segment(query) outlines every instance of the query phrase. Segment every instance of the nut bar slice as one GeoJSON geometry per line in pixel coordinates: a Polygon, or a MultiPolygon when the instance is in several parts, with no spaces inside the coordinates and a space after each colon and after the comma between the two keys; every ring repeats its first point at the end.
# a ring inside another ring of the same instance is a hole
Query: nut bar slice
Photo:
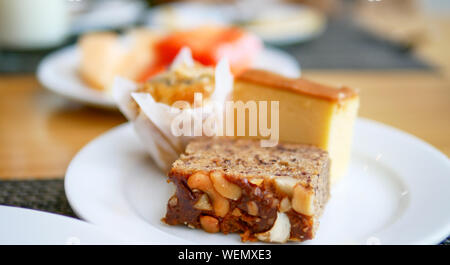
{"type": "Polygon", "coordinates": [[[176,185],[176,193],[169,199],[166,216],[163,221],[170,225],[186,225],[192,228],[201,228],[210,233],[221,232],[226,234],[233,232],[241,233],[242,240],[273,242],[302,241],[313,238],[318,227],[318,220],[329,197],[329,160],[327,152],[309,145],[279,143],[276,147],[261,147],[258,140],[222,138],[215,138],[194,140],[188,145],[184,154],[173,164],[169,174],[170,181],[176,185]]]}

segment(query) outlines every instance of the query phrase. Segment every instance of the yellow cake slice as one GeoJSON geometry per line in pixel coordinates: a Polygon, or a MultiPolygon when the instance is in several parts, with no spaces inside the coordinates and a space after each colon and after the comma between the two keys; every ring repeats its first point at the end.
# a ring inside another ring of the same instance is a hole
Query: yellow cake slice
{"type": "MultiPolygon", "coordinates": [[[[341,177],[346,174],[350,157],[353,127],[359,106],[359,97],[356,91],[347,87],[337,88],[319,84],[302,78],[298,79],[289,78],[270,72],[252,69],[245,72],[236,78],[233,93],[233,100],[246,102],[251,101],[279,101],[279,141],[314,145],[328,151],[331,161],[330,177],[331,183],[335,183],[341,177]]],[[[248,118],[246,124],[246,131],[248,134],[248,118]]]]}

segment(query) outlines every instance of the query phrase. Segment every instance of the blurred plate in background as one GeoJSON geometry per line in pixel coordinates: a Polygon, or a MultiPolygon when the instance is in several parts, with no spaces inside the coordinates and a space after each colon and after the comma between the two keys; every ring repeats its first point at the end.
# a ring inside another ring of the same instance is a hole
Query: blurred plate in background
{"type": "Polygon", "coordinates": [[[244,21],[242,26],[247,30],[256,34],[266,42],[271,44],[282,45],[309,41],[321,35],[325,29],[326,23],[326,17],[318,11],[306,6],[295,4],[282,4],[280,3],[264,9],[251,19],[244,21]]]}
{"type": "Polygon", "coordinates": [[[75,35],[89,31],[108,30],[124,28],[134,25],[139,19],[142,11],[145,7],[145,5],[142,1],[130,0],[125,1],[123,0],[100,0],[95,1],[71,1],[69,8],[71,15],[71,33],[75,35]]]}
{"type": "MultiPolygon", "coordinates": [[[[40,64],[37,71],[37,75],[39,80],[43,86],[54,92],[73,100],[84,103],[88,105],[110,109],[115,109],[116,105],[111,95],[89,87],[80,77],[78,72],[81,56],[78,48],[74,45],[55,52],[46,57],[40,64]]],[[[266,47],[260,54],[253,63],[253,67],[273,71],[291,77],[298,77],[300,74],[300,67],[295,58],[280,50],[266,47]]]]}
{"type": "Polygon", "coordinates": [[[235,25],[239,26],[261,37],[265,42],[276,45],[281,45],[308,41],[318,36],[324,31],[326,24],[326,19],[325,15],[307,6],[298,4],[276,3],[272,3],[261,5],[259,1],[243,1],[232,4],[211,4],[189,3],[180,3],[168,4],[155,7],[149,10],[145,20],[148,26],[165,30],[177,30],[195,27],[206,24],[235,25]]]}

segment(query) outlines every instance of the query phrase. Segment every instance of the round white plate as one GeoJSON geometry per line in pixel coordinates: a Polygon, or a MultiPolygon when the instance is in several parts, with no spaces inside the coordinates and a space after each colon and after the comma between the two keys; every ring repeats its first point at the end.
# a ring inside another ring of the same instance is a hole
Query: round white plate
{"type": "Polygon", "coordinates": [[[101,244],[116,244],[120,242],[111,238],[108,233],[93,225],[76,219],[54,214],[33,210],[15,207],[5,206],[0,206],[0,245],[47,245],[80,244],[84,245],[101,244]]]}
{"type": "Polygon", "coordinates": [[[284,45],[308,41],[317,37],[322,34],[326,26],[326,18],[324,14],[306,5],[284,3],[280,1],[273,3],[265,3],[261,6],[260,1],[236,1],[235,3],[227,4],[210,4],[191,2],[178,2],[161,5],[149,9],[144,20],[146,25],[150,27],[166,30],[174,30],[187,29],[209,24],[230,25],[236,24],[257,35],[265,42],[275,45],[284,45]]]}
{"type": "MultiPolygon", "coordinates": [[[[412,136],[398,130],[370,120],[358,119],[356,124],[350,169],[346,177],[332,189],[332,196],[325,210],[316,238],[307,244],[437,244],[450,234],[450,163],[447,157],[428,144],[412,136]]],[[[173,193],[174,187],[166,182],[166,178],[155,166],[139,142],[130,124],[125,124],[106,133],[90,143],[78,153],[69,166],[65,180],[66,193],[72,207],[81,218],[100,226],[121,229],[125,238],[132,241],[153,243],[157,242],[170,243],[184,242],[188,244],[240,244],[240,239],[238,235],[209,234],[202,231],[180,226],[175,227],[162,224],[161,219],[165,213],[167,200],[173,193]]]]}
{"type": "MultiPolygon", "coordinates": [[[[52,91],[66,97],[89,105],[111,109],[115,109],[116,105],[111,95],[91,88],[79,77],[78,70],[81,55],[76,46],[70,46],[53,53],[47,56],[39,65],[37,72],[38,78],[42,85],[52,91]]],[[[295,58],[278,49],[272,48],[265,48],[255,60],[252,67],[273,71],[291,77],[298,77],[300,74],[300,67],[295,58]]]]}

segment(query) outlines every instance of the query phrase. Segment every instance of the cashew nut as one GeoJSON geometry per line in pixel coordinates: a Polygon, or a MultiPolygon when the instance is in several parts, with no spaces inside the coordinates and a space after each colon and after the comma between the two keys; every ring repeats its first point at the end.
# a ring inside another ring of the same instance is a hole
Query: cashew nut
{"type": "Polygon", "coordinates": [[[216,218],[209,216],[201,216],[200,218],[200,222],[201,226],[206,232],[210,233],[214,233],[219,232],[219,222],[216,218]]]}
{"type": "Polygon", "coordinates": [[[213,205],[213,209],[218,216],[223,217],[228,213],[229,209],[229,204],[228,200],[221,196],[214,188],[210,179],[205,173],[198,172],[189,177],[187,183],[190,189],[198,189],[206,193],[212,201],[213,205]]]}
{"type": "Polygon", "coordinates": [[[314,197],[312,189],[305,188],[303,185],[299,184],[295,186],[293,193],[292,204],[292,208],[297,212],[308,216],[312,216],[314,213],[314,208],[313,199],[314,197]]]}
{"type": "Polygon", "coordinates": [[[251,201],[247,203],[247,206],[248,214],[255,216],[259,215],[258,214],[258,208],[257,204],[253,201],[251,201]]]}
{"type": "Polygon", "coordinates": [[[215,189],[219,193],[224,197],[230,199],[235,200],[239,199],[242,193],[241,189],[238,185],[231,183],[225,179],[224,175],[222,172],[218,171],[213,171],[210,175],[211,180],[215,189]]]}
{"type": "Polygon", "coordinates": [[[203,210],[208,211],[213,210],[213,209],[209,201],[208,195],[206,194],[202,194],[193,207],[199,210],[203,210]]]}

